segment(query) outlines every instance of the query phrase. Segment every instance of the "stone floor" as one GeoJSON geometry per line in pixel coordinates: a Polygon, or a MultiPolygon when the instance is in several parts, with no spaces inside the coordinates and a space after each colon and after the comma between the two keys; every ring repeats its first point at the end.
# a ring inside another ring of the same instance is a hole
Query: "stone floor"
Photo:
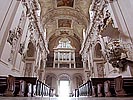
{"type": "Polygon", "coordinates": [[[133,97],[86,97],[72,98],[68,97],[70,98],[62,98],[64,97],[61,98],[57,97],[59,98],[52,97],[48,98],[50,97],[0,97],[0,100],[133,100],[133,97]]]}

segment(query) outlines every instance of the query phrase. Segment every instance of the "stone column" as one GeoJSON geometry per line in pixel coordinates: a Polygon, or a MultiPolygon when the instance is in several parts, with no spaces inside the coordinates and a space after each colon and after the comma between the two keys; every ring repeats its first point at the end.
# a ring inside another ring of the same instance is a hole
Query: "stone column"
{"type": "Polygon", "coordinates": [[[69,68],[71,68],[71,52],[69,52],[69,68]]]}
{"type": "Polygon", "coordinates": [[[56,56],[56,52],[54,52],[54,57],[53,68],[55,68],[55,64],[56,56]]]}
{"type": "Polygon", "coordinates": [[[59,67],[60,63],[59,65],[60,58],[60,52],[58,50],[58,69],[60,66],[59,67]]]}
{"type": "Polygon", "coordinates": [[[73,52],[73,56],[74,64],[74,68],[76,68],[75,61],[75,52],[73,52]]]}

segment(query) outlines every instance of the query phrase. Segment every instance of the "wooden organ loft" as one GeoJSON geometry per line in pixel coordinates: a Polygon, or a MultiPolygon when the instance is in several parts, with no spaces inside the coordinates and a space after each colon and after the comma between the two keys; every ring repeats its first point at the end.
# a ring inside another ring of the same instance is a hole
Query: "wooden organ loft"
{"type": "Polygon", "coordinates": [[[58,44],[57,48],[54,48],[54,60],[53,67],[56,68],[63,68],[61,67],[70,68],[75,68],[75,48],[72,47],[69,40],[65,39],[67,40],[61,41],[59,41],[59,46],[58,44]]]}

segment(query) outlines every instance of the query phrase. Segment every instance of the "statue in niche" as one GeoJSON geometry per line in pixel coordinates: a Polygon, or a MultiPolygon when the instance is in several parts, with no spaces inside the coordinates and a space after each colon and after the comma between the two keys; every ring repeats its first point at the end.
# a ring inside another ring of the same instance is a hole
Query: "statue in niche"
{"type": "Polygon", "coordinates": [[[12,41],[12,46],[9,59],[8,60],[12,65],[13,63],[13,61],[16,49],[17,42],[17,38],[15,36],[12,41]]]}
{"type": "Polygon", "coordinates": [[[14,55],[16,50],[16,45],[17,47],[18,40],[20,37],[22,32],[21,28],[18,27],[14,29],[9,31],[9,36],[7,40],[11,45],[12,46],[9,59],[7,60],[13,64],[14,55]]]}
{"type": "Polygon", "coordinates": [[[22,29],[19,27],[17,27],[16,31],[16,35],[17,39],[21,37],[20,36],[22,35],[22,29]]]}
{"type": "Polygon", "coordinates": [[[14,29],[9,31],[9,35],[7,40],[12,46],[14,38],[17,39],[21,36],[22,30],[20,27],[18,27],[14,29]]]}

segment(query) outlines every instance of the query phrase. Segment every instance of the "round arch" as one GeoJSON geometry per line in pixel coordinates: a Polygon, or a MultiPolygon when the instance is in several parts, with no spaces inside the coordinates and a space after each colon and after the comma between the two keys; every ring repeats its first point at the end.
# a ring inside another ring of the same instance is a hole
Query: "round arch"
{"type": "Polygon", "coordinates": [[[82,83],[83,85],[83,80],[84,78],[82,74],[78,73],[77,73],[73,75],[73,80],[74,88],[78,88],[82,83]]]}
{"type": "Polygon", "coordinates": [[[70,75],[66,74],[67,73],[63,73],[59,75],[58,76],[58,80],[69,80],[70,82],[71,78],[70,75]]]}
{"type": "Polygon", "coordinates": [[[94,58],[102,58],[103,57],[102,52],[102,47],[100,43],[97,43],[94,47],[94,51],[93,55],[94,53],[94,58]]]}
{"type": "Polygon", "coordinates": [[[27,57],[35,57],[35,49],[36,51],[34,44],[31,42],[28,43],[28,44],[27,57]]]}

